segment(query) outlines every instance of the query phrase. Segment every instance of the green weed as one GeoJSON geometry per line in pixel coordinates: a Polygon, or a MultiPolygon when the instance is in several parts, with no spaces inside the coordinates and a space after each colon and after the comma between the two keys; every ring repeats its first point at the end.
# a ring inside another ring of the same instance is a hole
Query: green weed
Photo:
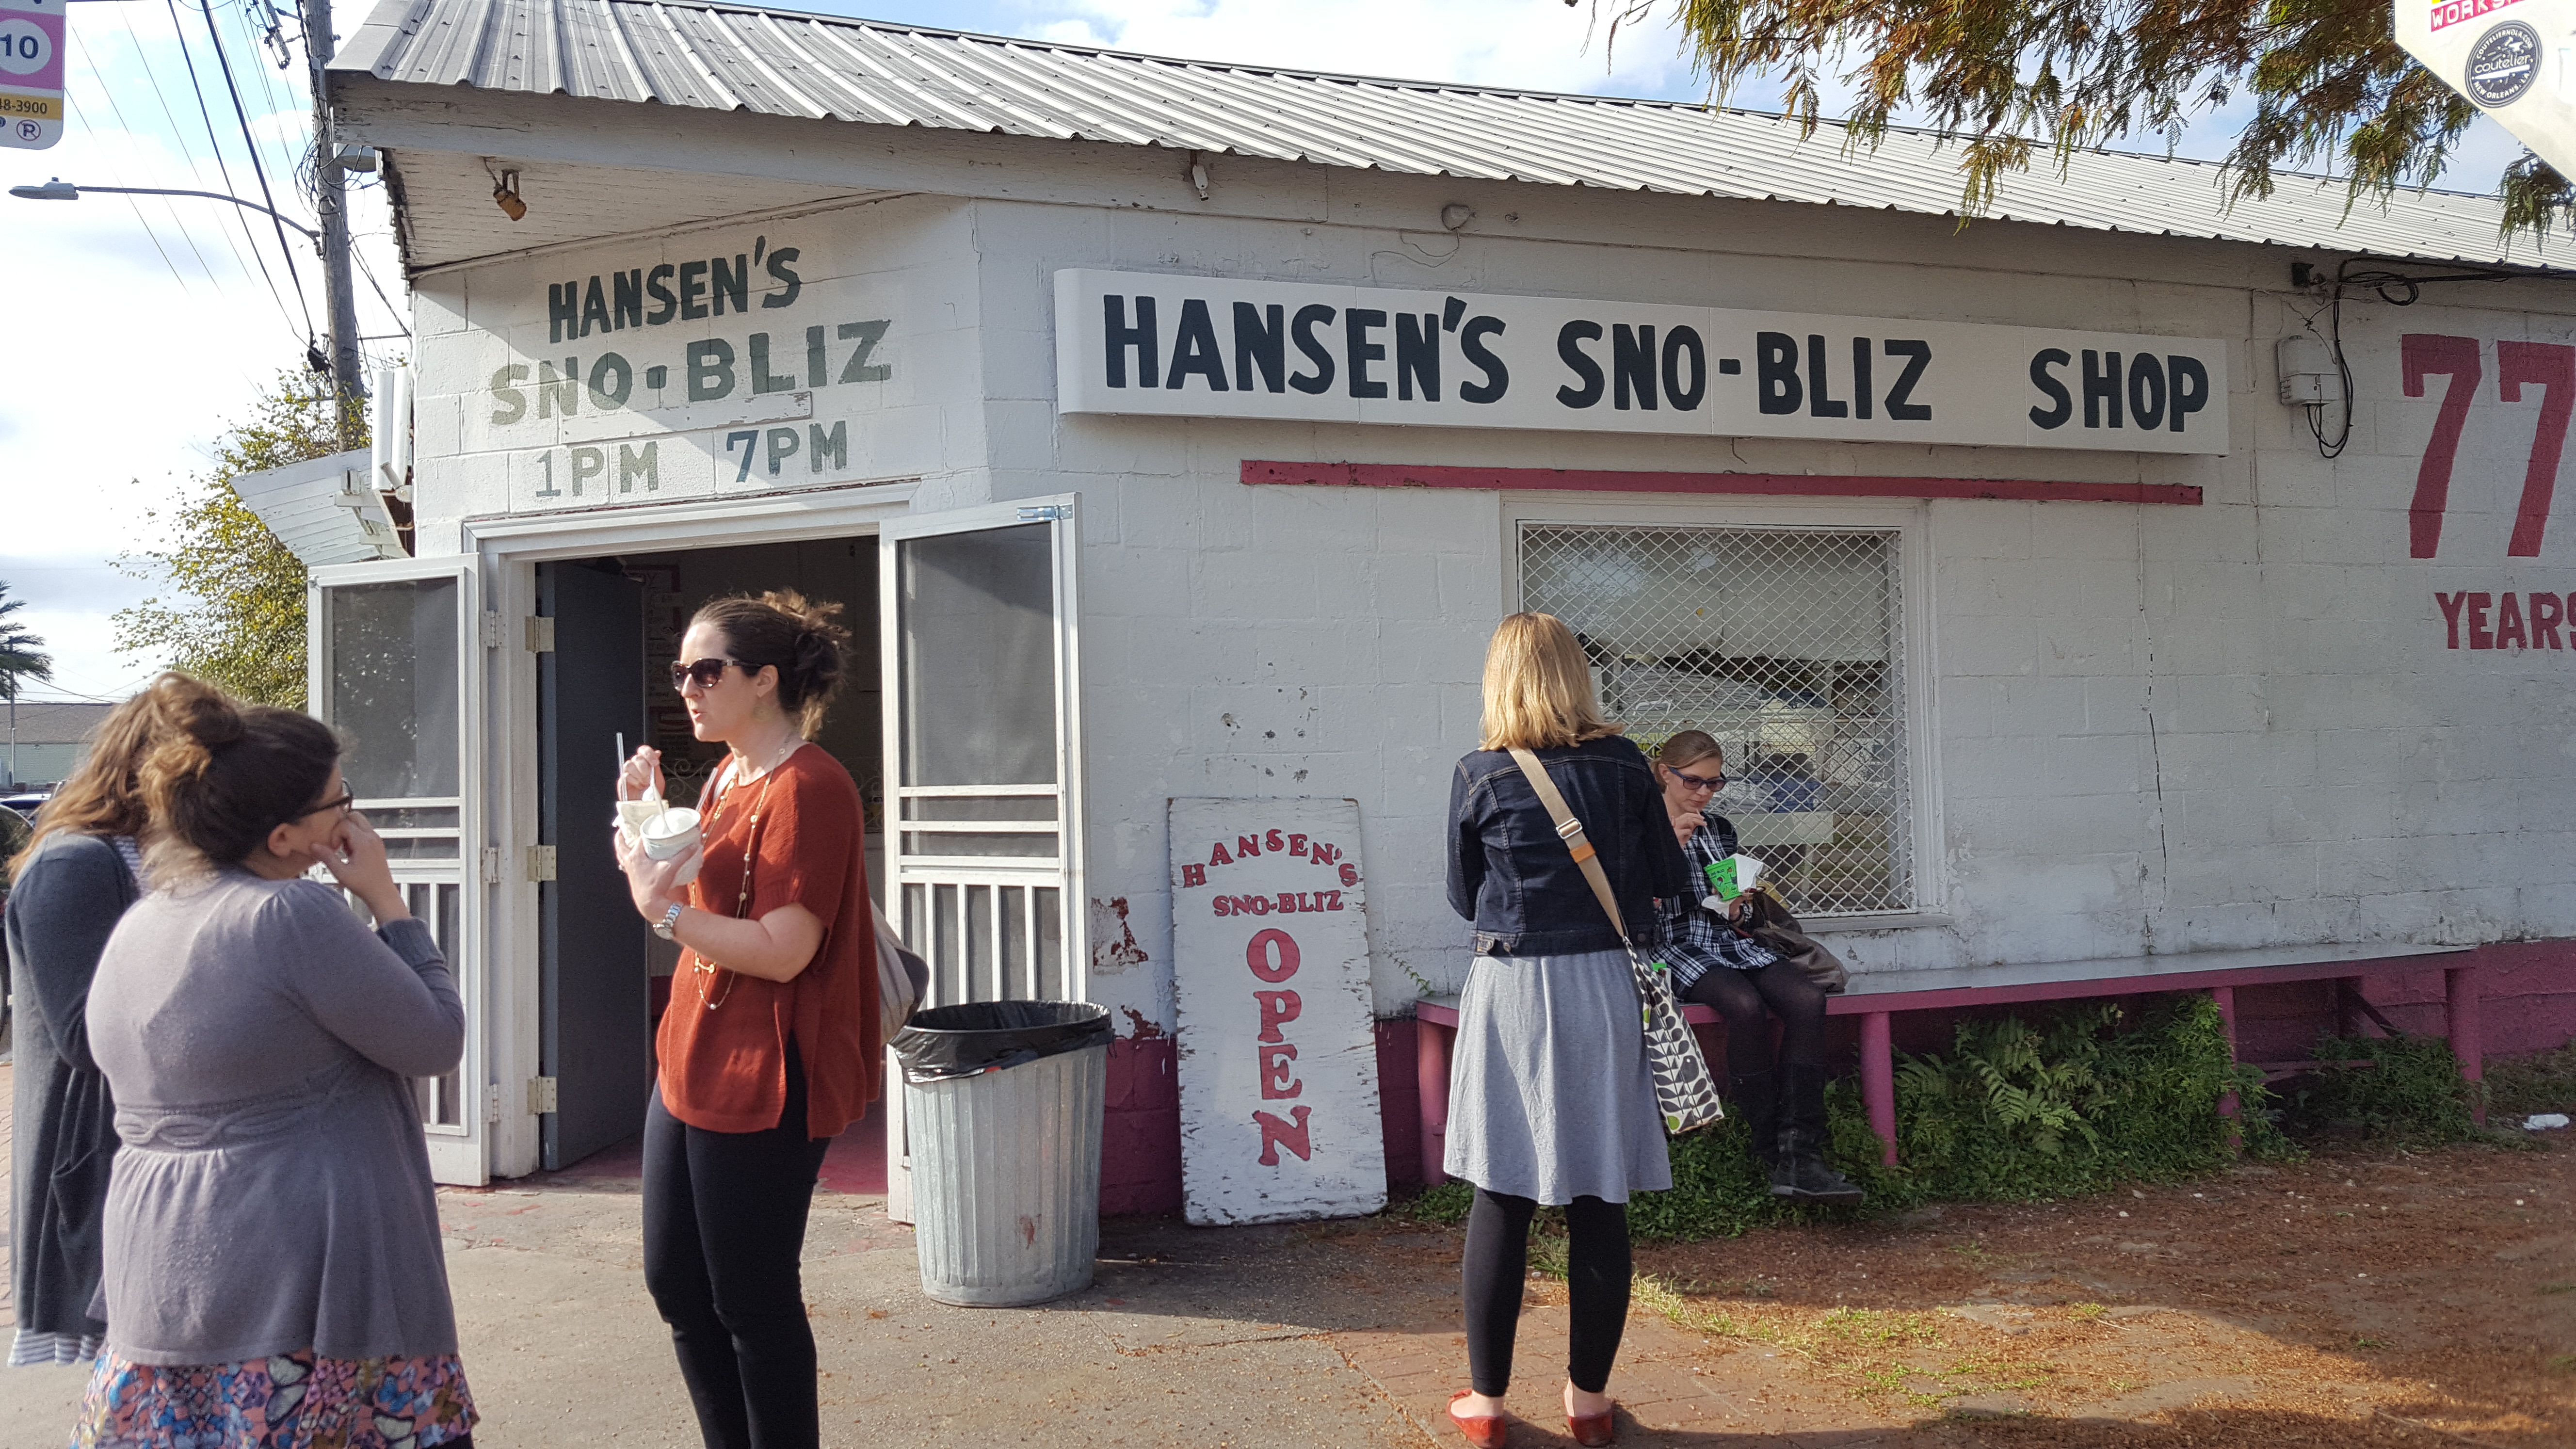
{"type": "Polygon", "coordinates": [[[2536,1113],[2559,1112],[2576,1114],[2576,1040],[2557,1050],[2514,1057],[2488,1057],[2484,1083],[2491,1114],[2517,1119],[2536,1113]]]}
{"type": "Polygon", "coordinates": [[[2458,1064],[2444,1039],[2403,1034],[2393,1037],[2324,1038],[2315,1047],[2317,1058],[2329,1063],[2293,1095],[2290,1111],[2293,1121],[2312,1126],[2355,1124],[2371,1137],[2419,1146],[2484,1138],[2472,1119],[2473,1087],[2461,1077],[2458,1064]]]}

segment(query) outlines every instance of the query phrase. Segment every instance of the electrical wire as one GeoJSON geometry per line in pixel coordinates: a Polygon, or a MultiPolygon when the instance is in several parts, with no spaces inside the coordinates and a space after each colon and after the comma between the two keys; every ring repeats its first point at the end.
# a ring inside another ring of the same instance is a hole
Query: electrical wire
{"type": "MultiPolygon", "coordinates": [[[[2413,306],[2427,284],[2502,281],[2568,275],[2559,271],[2527,272],[2486,269],[2455,273],[2409,274],[2375,267],[2359,271],[2352,270],[2364,258],[2347,256],[2337,267],[2326,310],[2329,322],[2327,343],[2337,371],[2341,397],[2340,426],[2329,442],[2323,420],[2326,403],[2307,404],[2307,423],[2322,457],[2336,459],[2349,443],[2353,423],[2354,381],[2341,339],[2341,309],[2348,289],[2368,288],[2386,304],[2397,307],[2413,306]]],[[[2313,331],[2313,317],[2309,318],[2309,330],[2313,331]]]]}
{"type": "MultiPolygon", "coordinates": [[[[164,0],[173,25],[175,38],[180,48],[219,172],[224,181],[224,190],[229,194],[236,193],[203,89],[173,0],[164,0]]],[[[286,304],[242,208],[234,208],[236,221],[251,246],[251,253],[283,316],[286,304]]],[[[309,347],[312,331],[309,310],[303,310],[303,331],[309,347]]],[[[303,300],[299,284],[297,305],[302,308],[303,300]]]]}
{"type": "MultiPolygon", "coordinates": [[[[126,196],[126,206],[134,206],[134,218],[144,226],[144,237],[152,237],[152,249],[162,257],[162,265],[170,269],[170,281],[175,281],[182,297],[194,297],[188,289],[188,279],[178,273],[178,263],[170,259],[170,249],[160,244],[160,233],[152,229],[152,220],[145,216],[138,196],[126,196]]],[[[80,128],[93,140],[99,134],[90,124],[90,116],[78,106],[72,106],[72,119],[80,122],[80,128]]],[[[116,125],[120,130],[127,126],[123,116],[117,116],[116,125]]],[[[88,49],[82,49],[81,62],[88,62],[88,49]]],[[[107,106],[117,106],[112,94],[107,106]]],[[[89,67],[94,73],[99,67],[89,67]]]]}
{"type": "MultiPolygon", "coordinates": [[[[220,283],[196,242],[194,235],[179,218],[172,199],[165,198],[163,203],[210,285],[220,287],[220,283]]],[[[156,98],[161,100],[167,118],[168,114],[167,97],[162,95],[129,24],[126,28],[129,40],[135,44],[138,62],[142,64],[148,82],[152,83],[156,98]]],[[[94,58],[86,49],[85,40],[78,45],[84,64],[105,83],[105,78],[94,58]]],[[[120,126],[131,133],[132,126],[123,116],[110,87],[111,109],[117,116],[120,126]]],[[[175,134],[176,128],[175,117],[169,117],[175,134]]]]}
{"type": "MultiPolygon", "coordinates": [[[[220,69],[234,107],[255,177],[259,182],[263,200],[273,214],[275,210],[275,198],[262,164],[238,86],[235,82],[209,0],[199,0],[220,69]]],[[[309,353],[313,346],[311,317],[282,218],[272,214],[271,218],[305,322],[309,353]]]]}
{"type": "Polygon", "coordinates": [[[351,255],[359,270],[366,278],[403,337],[409,339],[412,334],[401,312],[384,292],[363,252],[357,249],[352,239],[351,255]]]}
{"type": "MultiPolygon", "coordinates": [[[[138,60],[170,127],[170,133],[188,160],[192,178],[204,189],[211,189],[195,157],[186,145],[183,132],[167,94],[149,63],[148,54],[129,16],[124,12],[117,12],[138,60]]],[[[217,228],[242,275],[247,276],[253,268],[233,238],[233,231],[218,223],[217,228]]],[[[212,284],[220,289],[224,283],[212,273],[196,243],[195,233],[183,226],[183,232],[212,284]]],[[[271,284],[271,293],[280,315],[291,334],[294,330],[294,318],[287,313],[283,298],[271,284]]],[[[176,221],[176,205],[165,202],[170,208],[176,221]]]]}

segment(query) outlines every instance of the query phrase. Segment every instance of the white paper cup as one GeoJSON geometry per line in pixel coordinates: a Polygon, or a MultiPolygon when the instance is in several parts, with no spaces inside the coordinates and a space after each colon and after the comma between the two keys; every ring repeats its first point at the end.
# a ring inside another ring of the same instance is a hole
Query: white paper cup
{"type": "MultiPolygon", "coordinates": [[[[658,861],[667,861],[687,856],[700,846],[702,833],[698,811],[683,807],[661,812],[643,822],[638,832],[646,857],[658,861]]],[[[694,881],[702,866],[702,859],[688,864],[674,880],[673,885],[684,886],[694,881]]]]}
{"type": "Polygon", "coordinates": [[[699,844],[701,836],[700,817],[695,810],[683,807],[660,812],[643,823],[640,834],[644,850],[649,857],[658,861],[672,860],[686,854],[699,844]]]}

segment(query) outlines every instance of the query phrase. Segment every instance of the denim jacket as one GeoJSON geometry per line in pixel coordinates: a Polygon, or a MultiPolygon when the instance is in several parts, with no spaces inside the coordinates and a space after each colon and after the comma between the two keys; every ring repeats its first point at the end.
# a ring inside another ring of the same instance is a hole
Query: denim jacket
{"type": "MultiPolygon", "coordinates": [[[[1453,780],[1448,841],[1448,896],[1453,909],[1473,923],[1478,954],[1531,955],[1574,954],[1616,948],[1621,941],[1535,791],[1507,751],[1479,751],[1463,757],[1453,780]]],[[[1656,781],[1637,745],[1613,735],[1583,744],[1535,751],[1596,849],[1631,933],[1642,949],[1657,937],[1654,898],[1679,896],[1688,886],[1688,869],[1656,781]]]]}

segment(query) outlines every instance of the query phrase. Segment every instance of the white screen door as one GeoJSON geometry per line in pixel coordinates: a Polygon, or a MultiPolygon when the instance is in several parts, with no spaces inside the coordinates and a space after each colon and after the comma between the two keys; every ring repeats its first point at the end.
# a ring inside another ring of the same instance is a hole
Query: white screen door
{"type": "Polygon", "coordinates": [[[880,532],[887,797],[885,897],[899,932],[933,969],[925,1006],[1008,999],[1082,1000],[1088,990],[1083,936],[1073,498],[1069,495],[890,521],[880,532]]]}
{"type": "Polygon", "coordinates": [[[476,627],[479,605],[474,560],[452,558],[375,562],[314,568],[308,583],[310,710],[342,735],[344,779],[362,811],[387,839],[395,875],[415,916],[429,925],[455,975],[467,1013],[466,1054],[456,1070],[414,1083],[434,1175],[441,1182],[480,1184],[488,1180],[484,1115],[479,1106],[485,1040],[479,948],[483,890],[478,880],[483,654],[476,627]]]}

